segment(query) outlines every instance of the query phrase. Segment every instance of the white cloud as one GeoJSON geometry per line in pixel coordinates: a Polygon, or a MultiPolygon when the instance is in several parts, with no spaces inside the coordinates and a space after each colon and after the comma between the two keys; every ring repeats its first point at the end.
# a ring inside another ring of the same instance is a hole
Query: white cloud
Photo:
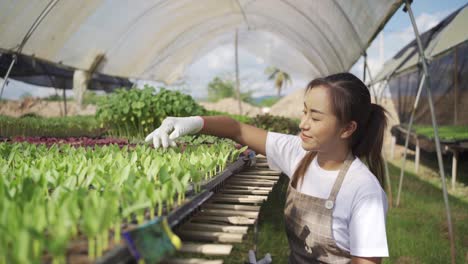
{"type": "Polygon", "coordinates": [[[217,48],[202,59],[203,60],[205,60],[208,67],[208,69],[212,70],[229,69],[233,68],[234,62],[234,50],[231,44],[231,46],[225,45],[227,46],[222,46],[217,48]]]}

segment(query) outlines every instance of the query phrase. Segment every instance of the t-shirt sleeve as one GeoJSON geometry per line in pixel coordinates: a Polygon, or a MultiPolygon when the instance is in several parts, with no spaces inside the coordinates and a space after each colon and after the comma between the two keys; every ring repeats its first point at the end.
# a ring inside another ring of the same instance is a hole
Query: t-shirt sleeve
{"type": "Polygon", "coordinates": [[[386,216],[388,207],[387,200],[385,193],[383,192],[371,194],[362,197],[354,207],[351,218],[349,227],[350,235],[350,255],[362,257],[388,257],[389,255],[386,234],[386,216]]]}
{"type": "Polygon", "coordinates": [[[294,171],[296,165],[300,157],[305,155],[306,151],[302,147],[300,138],[297,136],[272,132],[267,132],[266,149],[266,155],[268,164],[270,168],[275,170],[279,170],[291,177],[294,171]]]}

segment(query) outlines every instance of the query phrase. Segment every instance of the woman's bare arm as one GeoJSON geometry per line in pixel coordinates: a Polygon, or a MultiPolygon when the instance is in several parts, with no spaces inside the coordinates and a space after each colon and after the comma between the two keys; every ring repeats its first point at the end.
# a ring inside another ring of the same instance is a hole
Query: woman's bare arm
{"type": "Polygon", "coordinates": [[[203,116],[204,121],[204,125],[202,129],[199,133],[216,136],[219,137],[228,138],[233,140],[240,144],[249,146],[249,148],[253,150],[259,154],[266,155],[265,146],[266,145],[267,131],[256,127],[239,122],[236,120],[227,116],[203,116]]]}

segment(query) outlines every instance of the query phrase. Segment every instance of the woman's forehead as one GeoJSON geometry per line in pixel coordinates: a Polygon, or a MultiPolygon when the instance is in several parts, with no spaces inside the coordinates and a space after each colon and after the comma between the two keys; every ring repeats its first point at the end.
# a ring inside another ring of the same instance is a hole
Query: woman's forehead
{"type": "Polygon", "coordinates": [[[314,109],[323,113],[327,114],[331,113],[331,102],[329,94],[327,90],[327,88],[321,87],[315,87],[313,88],[308,90],[305,95],[304,100],[304,106],[308,108],[309,109],[314,109]]]}

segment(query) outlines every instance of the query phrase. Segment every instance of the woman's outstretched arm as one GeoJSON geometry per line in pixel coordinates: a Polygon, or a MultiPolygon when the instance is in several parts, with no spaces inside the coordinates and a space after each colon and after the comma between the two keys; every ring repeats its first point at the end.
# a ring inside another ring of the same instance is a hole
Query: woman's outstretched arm
{"type": "Polygon", "coordinates": [[[233,140],[240,144],[250,146],[248,147],[256,152],[256,153],[264,155],[266,154],[265,148],[267,135],[267,131],[263,129],[258,128],[254,126],[245,124],[238,121],[230,117],[226,116],[203,116],[204,123],[203,127],[199,133],[216,136],[219,137],[228,138],[233,140]]]}

